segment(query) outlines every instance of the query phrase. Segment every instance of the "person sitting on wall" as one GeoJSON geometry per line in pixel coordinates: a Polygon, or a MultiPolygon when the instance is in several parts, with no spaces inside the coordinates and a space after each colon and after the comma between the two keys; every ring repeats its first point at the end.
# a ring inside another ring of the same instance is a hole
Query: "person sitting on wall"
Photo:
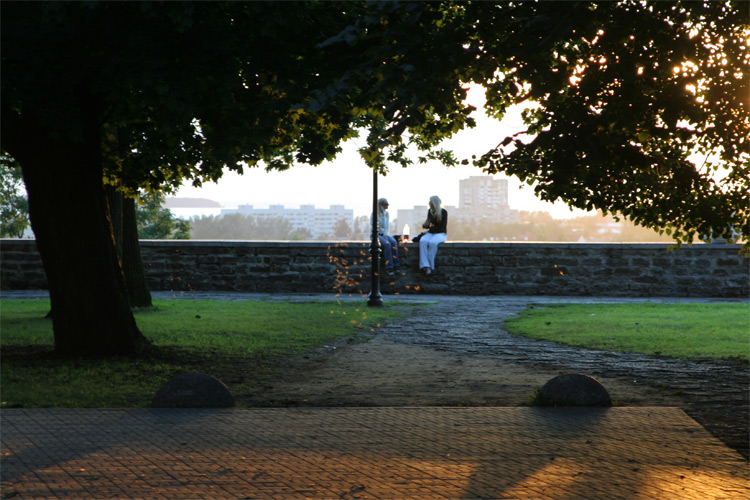
{"type": "Polygon", "coordinates": [[[440,198],[437,195],[430,197],[427,218],[423,225],[427,232],[423,234],[419,240],[420,252],[420,269],[423,274],[430,275],[435,269],[435,258],[437,253],[438,245],[446,241],[447,237],[447,226],[448,212],[442,206],[440,198]]]}
{"type": "Polygon", "coordinates": [[[378,200],[378,209],[377,220],[376,222],[371,214],[371,231],[373,223],[377,223],[377,235],[380,246],[384,253],[386,272],[389,276],[393,276],[395,271],[400,268],[400,263],[398,249],[398,242],[394,237],[388,234],[390,226],[389,215],[388,211],[389,203],[385,197],[378,200]]]}

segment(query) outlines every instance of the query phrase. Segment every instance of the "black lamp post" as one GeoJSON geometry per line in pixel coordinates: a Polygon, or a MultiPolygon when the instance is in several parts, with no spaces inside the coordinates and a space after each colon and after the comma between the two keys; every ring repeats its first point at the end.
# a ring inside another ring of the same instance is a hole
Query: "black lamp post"
{"type": "Polygon", "coordinates": [[[379,260],[380,249],[377,235],[378,223],[378,170],[376,166],[373,169],[373,203],[371,227],[371,290],[367,305],[373,307],[382,307],[383,303],[380,291],[379,260]]]}

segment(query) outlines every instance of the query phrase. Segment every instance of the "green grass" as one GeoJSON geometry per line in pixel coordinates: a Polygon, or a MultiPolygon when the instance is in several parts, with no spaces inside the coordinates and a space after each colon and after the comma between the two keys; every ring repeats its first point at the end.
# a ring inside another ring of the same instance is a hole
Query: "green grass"
{"type": "Polygon", "coordinates": [[[598,350],[634,352],[657,356],[688,358],[734,359],[748,362],[750,355],[750,303],[684,303],[676,304],[632,303],[628,304],[563,304],[539,305],[528,308],[517,317],[508,319],[504,326],[507,331],[514,334],[598,350]]]}
{"type": "Polygon", "coordinates": [[[157,348],[151,354],[136,358],[119,357],[107,359],[84,358],[71,360],[58,359],[52,354],[53,340],[51,320],[44,318],[49,309],[49,301],[45,299],[7,300],[0,302],[0,345],[2,356],[0,375],[2,407],[147,407],[153,395],[166,380],[181,372],[196,371],[216,376],[232,388],[235,395],[250,394],[273,372],[281,358],[333,342],[343,337],[351,338],[378,326],[380,322],[407,314],[415,308],[408,306],[367,308],[364,302],[289,303],[283,302],[156,300],[153,308],[135,310],[135,317],[141,331],[157,348]]]}

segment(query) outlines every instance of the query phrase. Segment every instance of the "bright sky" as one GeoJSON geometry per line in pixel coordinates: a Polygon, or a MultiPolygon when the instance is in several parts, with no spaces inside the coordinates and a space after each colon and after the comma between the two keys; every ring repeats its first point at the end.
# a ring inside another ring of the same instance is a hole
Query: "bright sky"
{"type": "MultiPolygon", "coordinates": [[[[264,208],[271,204],[278,204],[295,209],[304,203],[325,209],[331,205],[341,205],[354,210],[355,215],[368,215],[372,208],[372,172],[358,155],[356,140],[345,143],[343,152],[333,161],[318,166],[298,165],[284,172],[267,172],[261,168],[246,169],[243,176],[227,171],[218,183],[207,183],[198,189],[186,184],[174,196],[206,198],[216,201],[228,208],[241,204],[250,204],[258,208],[264,208]]],[[[437,162],[420,165],[416,164],[405,169],[394,165],[388,174],[378,179],[378,195],[389,199],[391,213],[395,215],[397,210],[411,208],[416,205],[427,205],[430,196],[437,194],[446,206],[459,206],[459,181],[468,177],[487,174],[472,166],[445,167],[437,162]]],[[[473,117],[477,120],[477,128],[463,131],[444,143],[444,148],[453,150],[459,159],[470,158],[472,154],[480,155],[498,144],[507,134],[522,130],[520,111],[508,113],[502,122],[486,117],[481,110],[484,97],[481,88],[471,88],[468,99],[478,108],[473,117]]],[[[523,211],[548,211],[556,218],[567,218],[585,215],[581,210],[573,212],[563,203],[552,204],[540,201],[535,197],[532,187],[521,183],[517,178],[494,174],[494,178],[507,178],[509,182],[509,204],[511,208],[523,211]]]]}

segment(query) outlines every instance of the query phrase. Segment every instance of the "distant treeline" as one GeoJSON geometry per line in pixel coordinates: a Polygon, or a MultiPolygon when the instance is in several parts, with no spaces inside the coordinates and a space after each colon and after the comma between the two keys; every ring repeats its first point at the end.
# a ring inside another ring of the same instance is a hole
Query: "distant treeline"
{"type": "MultiPolygon", "coordinates": [[[[520,212],[518,223],[512,224],[496,222],[487,219],[474,221],[454,220],[449,222],[448,233],[450,241],[535,241],[558,242],[674,242],[669,236],[650,229],[637,226],[628,221],[617,221],[611,216],[595,215],[563,220],[552,218],[547,212],[520,212]]],[[[291,223],[283,217],[261,217],[239,214],[195,217],[191,219],[191,238],[197,239],[264,240],[316,240],[308,229],[294,230],[291,223]]],[[[317,237],[317,239],[350,239],[363,241],[368,239],[369,221],[367,217],[358,217],[352,226],[343,222],[336,224],[330,235],[317,237]]]]}
{"type": "Polygon", "coordinates": [[[192,217],[191,222],[192,227],[191,234],[192,239],[221,239],[244,240],[305,240],[311,238],[311,233],[306,229],[295,230],[290,222],[282,217],[257,217],[241,214],[228,214],[219,216],[212,216],[192,217]]]}
{"type": "Polygon", "coordinates": [[[555,219],[546,212],[520,212],[518,223],[502,223],[489,220],[477,221],[454,221],[448,228],[449,239],[453,241],[530,241],[553,242],[620,242],[625,243],[654,242],[673,243],[674,239],[665,234],[660,234],[655,230],[638,226],[627,220],[616,221],[612,216],[594,215],[568,219],[555,219]]]}

